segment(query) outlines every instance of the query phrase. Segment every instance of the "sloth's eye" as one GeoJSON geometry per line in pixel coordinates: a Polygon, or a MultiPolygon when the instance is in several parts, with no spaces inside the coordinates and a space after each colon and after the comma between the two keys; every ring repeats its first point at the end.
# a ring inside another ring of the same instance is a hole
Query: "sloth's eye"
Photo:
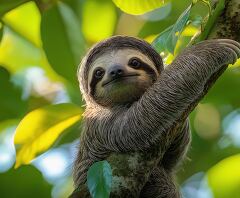
{"type": "Polygon", "coordinates": [[[97,79],[98,79],[102,78],[104,74],[104,70],[100,69],[98,69],[94,72],[96,73],[94,74],[97,79]]]}
{"type": "Polygon", "coordinates": [[[132,58],[134,59],[130,59],[129,64],[130,66],[136,69],[140,67],[141,65],[140,59],[139,61],[137,58],[132,58]]]}

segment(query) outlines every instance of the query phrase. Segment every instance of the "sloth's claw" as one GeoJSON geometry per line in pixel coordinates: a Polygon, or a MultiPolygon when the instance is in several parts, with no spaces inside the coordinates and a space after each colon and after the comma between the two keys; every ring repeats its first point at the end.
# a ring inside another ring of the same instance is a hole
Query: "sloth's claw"
{"type": "MultiPolygon", "coordinates": [[[[209,40],[203,41],[198,44],[197,45],[197,49],[201,50],[202,48],[205,49],[209,49],[209,51],[216,51],[216,52],[222,49],[224,52],[225,50],[226,58],[226,63],[224,64],[234,64],[240,56],[240,43],[239,43],[236,41],[229,39],[212,39],[214,40],[209,40]]],[[[218,57],[221,58],[223,57],[218,57]]],[[[221,52],[220,54],[222,54],[221,52]]]]}
{"type": "Polygon", "coordinates": [[[228,45],[226,48],[229,52],[230,50],[229,58],[230,56],[230,59],[228,63],[229,64],[234,64],[237,60],[239,56],[239,54],[237,54],[237,53],[232,47],[228,47],[228,45]]]}

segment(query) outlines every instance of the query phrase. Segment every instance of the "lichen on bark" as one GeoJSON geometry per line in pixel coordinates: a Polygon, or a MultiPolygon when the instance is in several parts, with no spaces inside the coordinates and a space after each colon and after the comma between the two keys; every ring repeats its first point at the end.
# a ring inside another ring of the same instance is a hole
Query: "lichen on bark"
{"type": "Polygon", "coordinates": [[[240,1],[238,0],[226,0],[225,3],[225,9],[217,20],[215,25],[210,34],[208,38],[227,38],[232,39],[238,41],[240,41],[240,1]]]}

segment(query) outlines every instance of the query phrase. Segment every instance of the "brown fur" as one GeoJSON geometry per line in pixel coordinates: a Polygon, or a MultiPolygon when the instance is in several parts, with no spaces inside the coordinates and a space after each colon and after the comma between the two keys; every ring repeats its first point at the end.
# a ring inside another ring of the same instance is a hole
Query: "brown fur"
{"type": "Polygon", "coordinates": [[[180,195],[173,178],[176,167],[180,164],[186,153],[190,140],[190,132],[187,118],[190,113],[225,69],[227,64],[234,63],[240,55],[240,44],[232,40],[224,39],[207,41],[200,43],[185,50],[182,54],[177,57],[175,61],[164,70],[160,56],[146,42],[130,37],[117,36],[101,42],[91,49],[83,61],[80,69],[79,78],[82,92],[87,103],[85,114],[83,131],[81,135],[79,152],[75,162],[74,173],[74,179],[76,190],[71,197],[90,197],[85,185],[87,170],[94,162],[106,159],[110,162],[113,172],[113,184],[110,197],[133,197],[170,198],[179,197],[180,195]],[[148,88],[139,99],[130,105],[119,105],[111,107],[105,107],[98,104],[89,93],[87,82],[89,69],[96,58],[114,49],[125,49],[132,48],[137,49],[148,56],[154,63],[160,74],[160,76],[155,83],[148,88]]]}

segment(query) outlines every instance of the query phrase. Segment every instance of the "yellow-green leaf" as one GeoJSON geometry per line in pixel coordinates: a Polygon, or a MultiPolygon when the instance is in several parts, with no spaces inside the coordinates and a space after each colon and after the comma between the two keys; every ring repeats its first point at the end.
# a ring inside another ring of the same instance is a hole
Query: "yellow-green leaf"
{"type": "Polygon", "coordinates": [[[31,112],[25,116],[18,126],[15,133],[14,142],[16,149],[16,162],[15,167],[18,167],[23,164],[27,164],[38,155],[42,153],[51,147],[65,130],[69,128],[79,122],[81,118],[82,110],[78,106],[71,104],[59,104],[55,105],[52,105],[37,109],[31,112]]]}
{"type": "Polygon", "coordinates": [[[214,197],[220,198],[224,198],[228,197],[235,198],[239,197],[240,193],[240,164],[240,156],[239,154],[227,158],[221,161],[210,169],[207,174],[208,178],[208,182],[214,195],[214,197]]]}
{"type": "Polygon", "coordinates": [[[13,30],[34,44],[38,47],[41,47],[40,30],[40,23],[41,17],[40,19],[40,14],[36,5],[34,2],[28,2],[12,10],[4,15],[3,19],[4,23],[8,26],[13,30]]]}
{"type": "Polygon", "coordinates": [[[87,40],[94,43],[106,38],[112,36],[113,32],[114,32],[117,16],[117,15],[114,4],[110,1],[106,0],[93,0],[89,1],[85,1],[83,5],[83,9],[82,16],[83,19],[82,24],[82,30],[84,35],[87,40]]]}
{"type": "Polygon", "coordinates": [[[170,0],[113,0],[113,1],[116,5],[118,7],[123,11],[130,14],[137,15],[143,14],[147,12],[151,11],[160,7],[166,4],[170,0]]]}

